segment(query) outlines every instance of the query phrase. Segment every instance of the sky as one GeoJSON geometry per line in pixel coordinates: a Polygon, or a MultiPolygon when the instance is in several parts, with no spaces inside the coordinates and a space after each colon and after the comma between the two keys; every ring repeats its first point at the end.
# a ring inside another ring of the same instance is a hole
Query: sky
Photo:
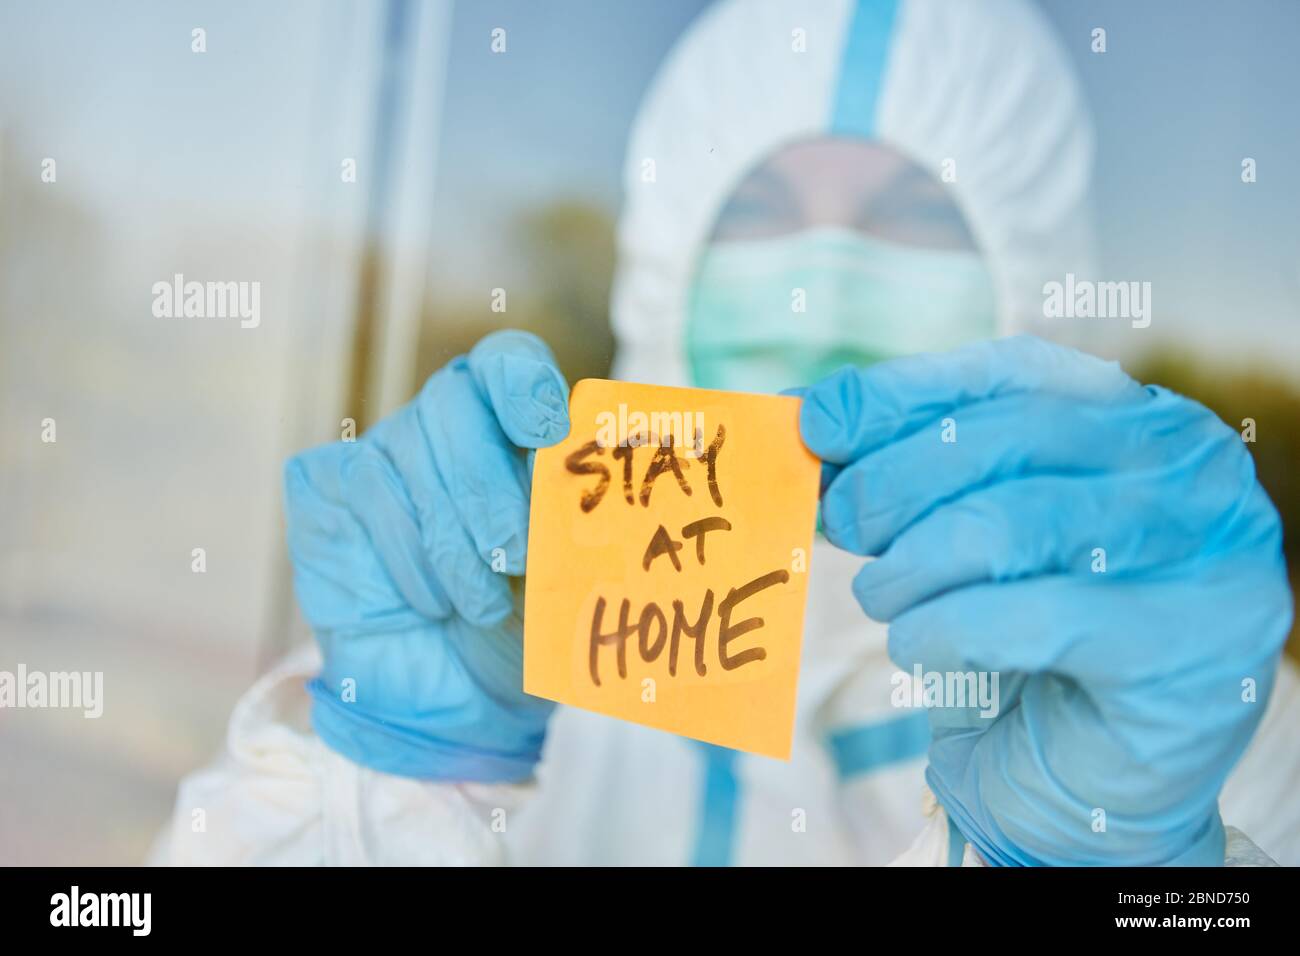
{"type": "Polygon", "coordinates": [[[557,0],[543,4],[497,1],[482,3],[459,2],[454,10],[437,200],[439,206],[436,239],[445,277],[491,270],[491,263],[507,253],[509,219],[521,209],[551,201],[573,198],[598,204],[615,216],[619,204],[624,148],[641,97],[671,44],[707,3],[702,0],[658,0],[654,4],[557,0]],[[493,28],[506,29],[507,55],[493,54],[489,42],[493,28]]]}
{"type": "Polygon", "coordinates": [[[1096,203],[1103,268],[1120,278],[1152,280],[1158,311],[1182,319],[1168,335],[1185,331],[1202,344],[1233,351],[1246,338],[1254,350],[1278,343],[1273,358],[1300,375],[1300,181],[1294,173],[1300,156],[1300,60],[1294,49],[1300,34],[1300,4],[1287,0],[1256,0],[1227,4],[1201,0],[1093,0],[1085,4],[1054,0],[1041,4],[1068,44],[1093,110],[1098,133],[1096,203]],[[1089,37],[1094,26],[1107,28],[1107,53],[1092,54],[1089,37]],[[1257,182],[1241,183],[1242,158],[1256,159],[1257,182]]]}

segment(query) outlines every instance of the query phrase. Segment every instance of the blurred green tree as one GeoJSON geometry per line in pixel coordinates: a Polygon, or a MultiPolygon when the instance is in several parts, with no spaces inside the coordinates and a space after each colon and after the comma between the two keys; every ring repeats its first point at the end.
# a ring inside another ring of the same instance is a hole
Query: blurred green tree
{"type": "MultiPolygon", "coordinates": [[[[1258,478],[1280,513],[1284,528],[1284,549],[1294,591],[1300,584],[1300,390],[1274,371],[1266,368],[1226,368],[1223,364],[1188,351],[1155,350],[1130,365],[1129,373],[1144,383],[1159,384],[1202,403],[1240,433],[1247,418],[1255,422],[1255,441],[1245,445],[1254,457],[1258,478]]],[[[1300,625],[1292,629],[1289,651],[1300,658],[1300,625]]]]}
{"type": "Polygon", "coordinates": [[[512,225],[512,243],[526,281],[509,289],[508,312],[493,313],[486,301],[431,301],[426,308],[417,361],[419,383],[453,356],[466,352],[482,335],[501,327],[519,328],[534,332],[549,344],[569,382],[588,377],[608,377],[615,347],[609,319],[609,304],[615,257],[614,223],[605,209],[578,201],[563,201],[524,211],[512,225]]]}

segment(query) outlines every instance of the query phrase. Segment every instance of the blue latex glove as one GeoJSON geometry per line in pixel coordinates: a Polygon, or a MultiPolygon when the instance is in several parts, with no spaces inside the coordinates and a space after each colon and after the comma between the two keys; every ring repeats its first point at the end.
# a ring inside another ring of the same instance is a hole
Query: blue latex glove
{"type": "Polygon", "coordinates": [[[904,671],[998,671],[1001,709],[993,719],[973,708],[933,709],[928,783],[965,837],[990,864],[1222,864],[1224,839],[1216,798],[1262,716],[1292,615],[1277,513],[1258,483],[1242,438],[1205,409],[1164,389],[1139,386],[1113,364],[1029,338],[984,343],[944,355],[914,357],[832,375],[806,392],[800,423],[807,446],[829,464],[821,514],[831,543],[858,554],[880,556],[860,571],[853,589],[867,615],[890,623],[889,655],[904,671]],[[1105,572],[1097,573],[1097,548],[1105,551],[1105,572]],[[1244,702],[1250,680],[1258,697],[1244,702]]]}
{"type": "Polygon", "coordinates": [[[299,601],[321,647],[325,666],[312,683],[314,729],[326,744],[355,762],[392,774],[453,781],[513,781],[528,778],[539,756],[551,704],[522,693],[522,623],[508,577],[522,575],[526,556],[531,458],[522,451],[556,443],[568,433],[567,387],[547,346],[522,331],[492,334],[432,376],[416,399],[351,443],[339,442],[304,452],[287,462],[285,482],[289,546],[299,601]]]}

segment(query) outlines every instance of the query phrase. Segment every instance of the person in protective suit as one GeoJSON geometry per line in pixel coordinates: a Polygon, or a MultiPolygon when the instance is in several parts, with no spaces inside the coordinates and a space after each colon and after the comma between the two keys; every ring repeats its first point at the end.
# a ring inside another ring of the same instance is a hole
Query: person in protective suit
{"type": "Polygon", "coordinates": [[[530,455],[568,433],[567,387],[544,342],[520,332],[497,332],[435,374],[413,401],[355,441],[311,449],[289,461],[284,485],[297,595],[319,645],[297,651],[245,695],[232,717],[226,754],[181,784],[174,822],[155,854],[170,863],[1135,864],[1249,862],[1267,859],[1233,824],[1280,861],[1300,863],[1300,755],[1290,737],[1300,715],[1294,667],[1279,657],[1292,617],[1277,518],[1238,435],[1194,402],[1130,380],[1118,367],[1071,349],[1088,331],[1043,318],[1044,284],[1094,274],[1088,249],[1092,130],[1064,54],[1036,12],[1022,0],[840,0],[803,7],[771,0],[727,0],[707,10],[676,44],[644,99],[628,148],[613,305],[617,379],[764,392],[800,388],[802,439],[824,463],[820,534],[812,558],[795,742],[789,763],[733,752],[523,695],[520,605],[508,579],[525,572],[530,455]],[[895,674],[980,668],[1001,674],[999,715],[894,706],[895,674]],[[191,832],[192,808],[206,809],[207,832],[191,832]]]}

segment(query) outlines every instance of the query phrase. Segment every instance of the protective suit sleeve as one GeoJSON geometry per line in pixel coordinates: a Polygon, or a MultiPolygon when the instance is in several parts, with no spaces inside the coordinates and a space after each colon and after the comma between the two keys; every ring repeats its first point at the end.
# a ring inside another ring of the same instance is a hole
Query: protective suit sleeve
{"type": "MultiPolygon", "coordinates": [[[[972,846],[961,838],[942,807],[927,788],[923,795],[926,817],[926,823],[910,847],[888,865],[899,867],[960,866],[986,866],[972,846]]],[[[1278,865],[1245,834],[1234,826],[1227,826],[1224,866],[1239,866],[1270,867],[1278,865]]]]}
{"type": "Polygon", "coordinates": [[[152,865],[498,865],[507,862],[501,824],[533,790],[532,784],[464,784],[432,782],[390,775],[353,763],[329,748],[307,727],[310,699],[303,686],[320,668],[319,654],[313,646],[293,653],[243,695],[233,712],[223,753],[211,764],[181,781],[172,817],[157,841],[149,858],[152,865]]]}

